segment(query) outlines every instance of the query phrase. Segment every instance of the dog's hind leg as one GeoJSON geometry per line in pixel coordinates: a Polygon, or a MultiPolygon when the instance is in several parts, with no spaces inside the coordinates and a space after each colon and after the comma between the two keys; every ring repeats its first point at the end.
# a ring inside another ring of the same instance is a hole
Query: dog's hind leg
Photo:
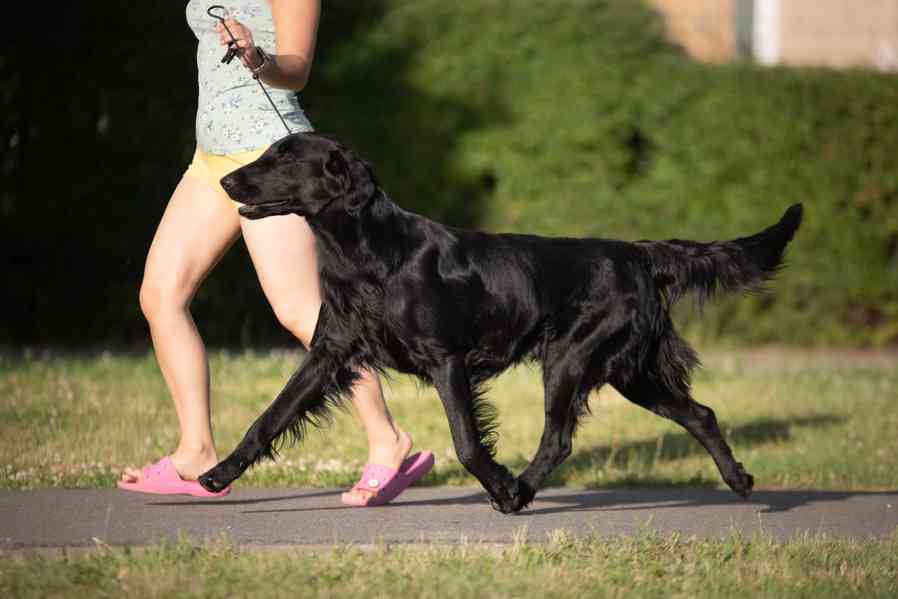
{"type": "Polygon", "coordinates": [[[543,372],[545,411],[545,425],[537,452],[518,480],[520,493],[517,499],[518,509],[529,504],[546,479],[571,453],[573,437],[579,418],[588,412],[588,397],[590,392],[602,386],[608,379],[613,364],[623,369],[620,358],[628,354],[634,341],[631,327],[622,319],[597,318],[592,321],[576,321],[566,333],[547,345],[543,362],[543,372]]]}
{"type": "Polygon", "coordinates": [[[489,441],[484,443],[492,428],[486,420],[483,401],[472,391],[470,377],[463,356],[450,356],[431,376],[447,415],[453,440],[458,458],[465,468],[479,480],[490,496],[493,507],[504,513],[515,511],[514,499],[517,494],[517,482],[508,469],[494,461],[489,441]]]}
{"type": "MultiPolygon", "coordinates": [[[[754,482],[753,477],[745,471],[742,464],[736,461],[729,446],[723,438],[713,410],[695,401],[689,393],[688,371],[684,377],[682,371],[679,376],[663,376],[661,371],[667,361],[664,356],[675,354],[662,351],[660,362],[648,363],[645,369],[626,382],[612,384],[629,400],[661,416],[675,421],[688,431],[708,452],[714,460],[723,479],[734,492],[747,499],[752,490],[754,482]]],[[[688,346],[671,331],[671,337],[661,341],[669,347],[688,350],[688,357],[680,363],[680,368],[684,364],[691,366],[694,356],[688,346]]]]}
{"type": "Polygon", "coordinates": [[[584,408],[590,388],[583,389],[584,375],[584,362],[578,354],[556,352],[557,360],[547,361],[544,366],[545,423],[539,446],[534,457],[519,477],[519,494],[516,499],[517,509],[521,509],[530,503],[538,490],[552,471],[556,468],[570,455],[572,448],[572,439],[580,410],[584,408]]]}

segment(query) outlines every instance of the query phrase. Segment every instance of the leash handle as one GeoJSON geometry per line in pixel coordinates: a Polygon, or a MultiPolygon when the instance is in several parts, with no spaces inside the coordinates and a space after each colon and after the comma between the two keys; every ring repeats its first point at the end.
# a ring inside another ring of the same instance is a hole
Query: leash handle
{"type": "Polygon", "coordinates": [[[238,50],[237,41],[233,34],[226,24],[226,19],[230,17],[230,13],[226,7],[219,5],[212,5],[207,10],[207,14],[221,23],[232,40],[228,43],[228,50],[221,60],[222,63],[229,64],[237,54],[238,50]],[[215,13],[214,11],[221,11],[221,15],[215,13]]]}
{"type": "MultiPolygon", "coordinates": [[[[228,43],[228,50],[220,61],[225,64],[229,64],[237,54],[239,49],[237,45],[237,40],[226,24],[226,19],[231,16],[227,8],[221,5],[212,5],[206,11],[209,16],[219,21],[227,32],[231,39],[228,43]]],[[[290,128],[269,94],[267,90],[262,83],[258,73],[254,73],[253,77],[259,85],[263,93],[279,118],[286,130],[288,135],[292,133],[290,128]]]]}

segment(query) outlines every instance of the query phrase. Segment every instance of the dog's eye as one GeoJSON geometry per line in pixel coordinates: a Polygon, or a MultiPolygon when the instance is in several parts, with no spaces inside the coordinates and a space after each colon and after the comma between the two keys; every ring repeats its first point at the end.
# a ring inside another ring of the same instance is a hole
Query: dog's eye
{"type": "Polygon", "coordinates": [[[260,168],[267,169],[271,167],[276,163],[276,159],[270,156],[262,156],[256,161],[256,165],[260,168]]]}
{"type": "Polygon", "coordinates": [[[291,153],[287,151],[278,152],[275,157],[277,164],[289,163],[295,161],[295,157],[291,153]]]}

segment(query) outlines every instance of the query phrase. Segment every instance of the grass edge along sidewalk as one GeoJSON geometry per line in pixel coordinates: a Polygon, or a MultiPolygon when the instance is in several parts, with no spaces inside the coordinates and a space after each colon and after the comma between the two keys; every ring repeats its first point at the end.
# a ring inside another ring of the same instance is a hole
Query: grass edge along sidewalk
{"type": "Polygon", "coordinates": [[[561,532],[545,543],[531,543],[522,538],[504,545],[463,542],[452,544],[337,546],[321,550],[241,548],[220,539],[197,544],[188,539],[143,548],[114,550],[103,546],[86,553],[0,555],[0,595],[11,598],[76,594],[84,599],[126,594],[130,597],[231,596],[277,597],[297,594],[323,597],[354,596],[363,588],[366,597],[406,596],[425,597],[500,597],[538,595],[545,597],[759,597],[894,597],[898,590],[898,533],[884,539],[863,541],[806,536],[780,543],[762,535],[735,535],[711,540],[644,534],[633,537],[574,539],[561,532]]]}

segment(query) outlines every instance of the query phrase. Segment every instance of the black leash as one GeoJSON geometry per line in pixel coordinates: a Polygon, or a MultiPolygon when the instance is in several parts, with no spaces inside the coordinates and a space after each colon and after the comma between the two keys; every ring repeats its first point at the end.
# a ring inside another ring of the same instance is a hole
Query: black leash
{"type": "MultiPolygon", "coordinates": [[[[220,5],[212,5],[207,10],[207,14],[220,22],[232,40],[228,42],[228,50],[221,60],[222,63],[229,64],[237,54],[239,50],[236,39],[231,31],[228,27],[225,21],[229,15],[228,9],[220,5]],[[212,11],[222,11],[224,16],[217,15],[212,11]]],[[[288,134],[293,133],[289,127],[261,81],[258,73],[254,73],[253,77],[258,83],[262,91],[284,126],[288,134]]],[[[260,54],[260,59],[264,61],[264,57],[260,54]]]]}

